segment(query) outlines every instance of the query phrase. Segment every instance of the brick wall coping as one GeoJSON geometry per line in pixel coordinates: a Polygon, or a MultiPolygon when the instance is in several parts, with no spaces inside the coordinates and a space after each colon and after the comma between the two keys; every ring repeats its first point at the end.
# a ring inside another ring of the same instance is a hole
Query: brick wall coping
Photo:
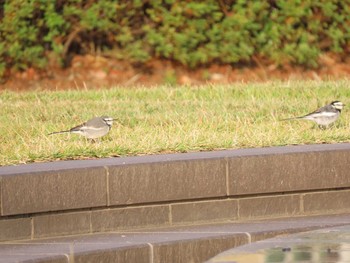
{"type": "Polygon", "coordinates": [[[200,152],[166,154],[163,154],[114,158],[106,158],[86,160],[74,160],[51,162],[39,163],[23,164],[11,166],[6,166],[0,167],[0,176],[16,175],[16,174],[41,172],[50,171],[60,171],[72,169],[87,168],[136,164],[159,163],[173,161],[188,161],[195,160],[216,159],[228,157],[237,157],[258,156],[291,154],[296,153],[301,153],[336,151],[350,150],[350,143],[339,143],[337,144],[319,144],[307,145],[285,146],[258,148],[253,148],[200,152]]]}

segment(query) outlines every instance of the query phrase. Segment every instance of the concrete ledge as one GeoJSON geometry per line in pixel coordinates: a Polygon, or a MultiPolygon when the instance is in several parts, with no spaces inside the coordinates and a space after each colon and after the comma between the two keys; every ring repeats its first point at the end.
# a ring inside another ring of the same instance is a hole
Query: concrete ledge
{"type": "Polygon", "coordinates": [[[265,218],[294,217],[309,215],[345,213],[350,211],[350,203],[348,199],[350,192],[350,143],[342,144],[295,146],[196,153],[162,155],[77,161],[68,161],[23,165],[8,167],[0,167],[0,241],[37,239],[51,237],[125,230],[177,226],[214,222],[251,220],[265,218]]]}
{"type": "Polygon", "coordinates": [[[102,234],[80,235],[68,237],[0,243],[0,262],[64,262],[68,263],[87,262],[123,262],[134,263],[190,262],[195,263],[205,261],[221,252],[231,248],[277,236],[330,227],[346,225],[350,225],[350,214],[343,215],[306,217],[287,219],[252,221],[244,223],[226,223],[195,226],[164,228],[148,230],[106,233],[102,234]]]}

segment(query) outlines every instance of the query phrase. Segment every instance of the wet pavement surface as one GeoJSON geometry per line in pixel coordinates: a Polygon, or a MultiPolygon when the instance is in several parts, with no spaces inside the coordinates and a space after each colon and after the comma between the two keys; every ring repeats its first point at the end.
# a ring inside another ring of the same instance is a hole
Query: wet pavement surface
{"type": "Polygon", "coordinates": [[[294,262],[313,263],[322,262],[333,263],[341,263],[350,262],[350,225],[311,231],[303,233],[279,237],[268,239],[231,249],[223,252],[206,262],[209,263],[281,263],[289,263],[294,262]]]}

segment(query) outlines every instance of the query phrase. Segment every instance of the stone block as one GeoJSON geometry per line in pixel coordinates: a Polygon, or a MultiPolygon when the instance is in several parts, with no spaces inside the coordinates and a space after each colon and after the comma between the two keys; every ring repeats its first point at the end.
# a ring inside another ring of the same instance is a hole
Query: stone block
{"type": "Polygon", "coordinates": [[[103,249],[96,249],[95,251],[91,249],[85,253],[80,253],[74,254],[74,263],[85,263],[108,262],[116,262],[139,263],[153,263],[151,260],[151,255],[150,248],[146,245],[140,245],[136,246],[127,248],[103,249]]]}
{"type": "Polygon", "coordinates": [[[346,212],[350,212],[350,190],[341,190],[339,191],[322,192],[312,193],[308,193],[303,195],[303,205],[305,214],[317,214],[324,213],[328,214],[346,212]]]}
{"type": "Polygon", "coordinates": [[[278,154],[255,156],[248,156],[228,158],[229,182],[229,195],[240,195],[283,192],[294,191],[346,187],[350,187],[350,178],[347,173],[350,169],[350,155],[349,151],[321,151],[317,152],[306,152],[278,154]]]}
{"type": "Polygon", "coordinates": [[[239,199],[239,219],[269,218],[288,216],[292,216],[300,214],[300,195],[278,195],[276,196],[272,196],[256,197],[239,199]]]}
{"type": "Polygon", "coordinates": [[[181,242],[172,242],[160,244],[154,244],[153,247],[154,248],[153,263],[161,263],[165,262],[180,263],[187,263],[191,262],[196,263],[205,261],[221,252],[234,247],[248,243],[248,237],[243,234],[234,234],[229,236],[207,238],[191,240],[184,240],[181,242]]]}
{"type": "Polygon", "coordinates": [[[226,175],[225,160],[214,159],[207,160],[155,163],[109,167],[109,185],[110,205],[132,204],[164,201],[183,200],[224,196],[226,195],[226,175]]]}
{"type": "Polygon", "coordinates": [[[70,235],[79,234],[85,234],[90,232],[90,212],[79,212],[75,213],[54,214],[48,215],[36,216],[33,218],[34,232],[34,238],[38,238],[49,237],[70,235]]]}
{"type": "Polygon", "coordinates": [[[46,172],[40,173],[2,176],[1,196],[2,204],[2,215],[10,215],[52,211],[91,207],[106,206],[107,199],[106,173],[104,168],[93,168],[89,169],[75,169],[58,172],[46,172]]]}
{"type": "Polygon", "coordinates": [[[238,205],[238,200],[213,200],[211,201],[207,201],[184,203],[172,204],[171,206],[172,224],[178,224],[202,222],[208,221],[211,222],[215,221],[232,220],[237,219],[238,205]]]}
{"type": "Polygon", "coordinates": [[[91,219],[92,223],[92,232],[101,232],[125,229],[129,229],[151,227],[170,226],[169,215],[169,205],[160,205],[158,206],[146,206],[142,207],[120,208],[103,210],[97,211],[93,211],[91,219]]]}
{"type": "Polygon", "coordinates": [[[43,240],[37,243],[33,241],[24,241],[16,243],[17,242],[0,243],[0,263],[25,262],[34,262],[57,263],[69,263],[68,256],[70,252],[69,244],[64,244],[57,242],[43,242],[43,240]]]}
{"type": "Polygon", "coordinates": [[[14,219],[1,219],[0,222],[0,241],[20,240],[21,239],[31,239],[31,231],[32,227],[30,218],[18,218],[14,219]]]}

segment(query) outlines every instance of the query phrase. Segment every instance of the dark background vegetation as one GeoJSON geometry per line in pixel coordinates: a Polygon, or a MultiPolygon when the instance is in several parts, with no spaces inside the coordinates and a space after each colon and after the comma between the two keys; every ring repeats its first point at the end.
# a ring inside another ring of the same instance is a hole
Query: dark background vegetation
{"type": "Polygon", "coordinates": [[[294,65],[310,68],[319,68],[319,59],[322,54],[333,54],[341,62],[346,60],[350,52],[350,0],[287,0],[253,1],[231,0],[203,0],[199,1],[183,0],[9,0],[0,0],[0,74],[5,80],[13,73],[31,68],[44,71],[49,67],[70,67],[75,56],[93,55],[126,62],[136,67],[143,65],[153,60],[166,60],[189,69],[194,69],[212,64],[241,66],[264,65],[272,65],[279,67],[294,65]]]}

